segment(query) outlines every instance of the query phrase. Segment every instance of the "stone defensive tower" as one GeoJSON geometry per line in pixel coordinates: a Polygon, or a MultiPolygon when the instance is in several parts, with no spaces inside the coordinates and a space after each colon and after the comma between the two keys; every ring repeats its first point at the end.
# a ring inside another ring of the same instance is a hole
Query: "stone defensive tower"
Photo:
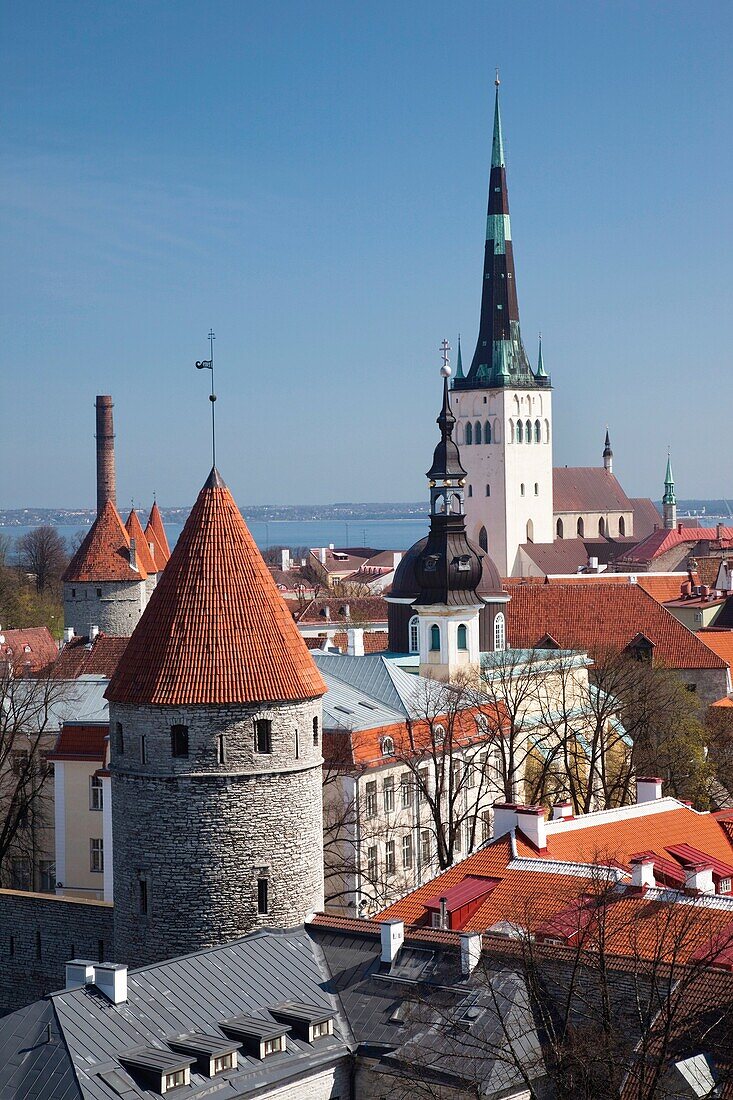
{"type": "Polygon", "coordinates": [[[326,688],[224,481],[214,468],[202,489],[161,578],[109,686],[114,857],[115,956],[137,966],[235,939],[264,924],[295,926],[323,904],[321,700],[326,688]]]}
{"type": "Polygon", "coordinates": [[[101,515],[105,504],[109,501],[116,506],[116,485],[113,418],[113,403],[111,395],[97,395],[96,400],[96,468],[97,490],[97,516],[101,515]]]}

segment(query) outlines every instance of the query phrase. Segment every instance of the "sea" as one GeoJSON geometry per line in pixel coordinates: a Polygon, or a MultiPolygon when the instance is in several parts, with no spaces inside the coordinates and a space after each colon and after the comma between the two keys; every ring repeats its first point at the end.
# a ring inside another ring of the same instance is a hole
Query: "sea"
{"type": "MultiPolygon", "coordinates": [[[[282,520],[264,522],[248,521],[248,526],[259,548],[264,550],[274,546],[299,547],[319,547],[333,545],[338,548],[367,546],[375,549],[404,551],[428,533],[429,520],[426,516],[420,519],[370,520],[352,520],[347,523],[341,520],[310,520],[306,521],[282,520]]],[[[58,525],[56,529],[68,546],[77,545],[79,532],[86,533],[90,527],[75,525],[58,525]]],[[[12,543],[34,528],[25,526],[0,526],[0,534],[8,537],[12,543]]],[[[166,533],[171,547],[176,543],[182,529],[182,524],[165,523],[166,533]]]]}

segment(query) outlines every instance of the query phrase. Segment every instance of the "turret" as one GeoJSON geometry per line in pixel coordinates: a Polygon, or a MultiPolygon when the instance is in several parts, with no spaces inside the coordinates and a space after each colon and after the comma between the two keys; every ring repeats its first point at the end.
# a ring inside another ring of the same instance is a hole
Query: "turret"
{"type": "Polygon", "coordinates": [[[612,473],[613,465],[613,452],[611,447],[608,427],[606,428],[605,443],[603,453],[603,462],[604,468],[608,473],[612,473]]]}
{"type": "Polygon", "coordinates": [[[669,453],[668,454],[664,485],[665,489],[662,500],[663,508],[663,522],[664,528],[672,530],[676,528],[677,524],[677,506],[674,481],[671,465],[671,457],[669,453]]]}

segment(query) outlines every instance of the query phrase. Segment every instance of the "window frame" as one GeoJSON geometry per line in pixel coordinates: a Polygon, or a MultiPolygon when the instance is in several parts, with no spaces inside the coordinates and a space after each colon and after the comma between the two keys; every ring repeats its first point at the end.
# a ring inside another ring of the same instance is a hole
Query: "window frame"
{"type": "Polygon", "coordinates": [[[179,723],[173,723],[170,727],[171,751],[171,756],[176,759],[187,759],[189,756],[189,728],[187,724],[179,723]]]}
{"type": "Polygon", "coordinates": [[[104,842],[103,838],[89,838],[89,857],[90,873],[99,874],[104,874],[104,842]]]}
{"type": "Polygon", "coordinates": [[[260,718],[254,720],[254,751],[256,755],[272,755],[273,751],[272,738],[272,720],[268,718],[260,718]]]}
{"type": "Polygon", "coordinates": [[[103,811],[103,781],[101,777],[93,773],[89,778],[89,810],[95,812],[99,812],[103,811]]]}

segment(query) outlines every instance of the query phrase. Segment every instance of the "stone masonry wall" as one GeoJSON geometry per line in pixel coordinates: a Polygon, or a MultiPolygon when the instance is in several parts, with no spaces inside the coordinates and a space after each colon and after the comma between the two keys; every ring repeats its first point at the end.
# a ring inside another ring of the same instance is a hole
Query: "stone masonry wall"
{"type": "Polygon", "coordinates": [[[101,632],[115,636],[127,636],[131,635],[141,616],[147,601],[146,581],[142,580],[126,582],[81,582],[65,583],[63,587],[64,627],[73,627],[75,634],[81,637],[89,635],[91,626],[97,626],[101,632]],[[102,596],[96,596],[99,590],[102,596]]]}
{"type": "Polygon", "coordinates": [[[296,926],[323,903],[322,764],[320,741],[321,701],[253,708],[240,706],[134,707],[111,703],[110,708],[115,918],[115,949],[119,959],[135,966],[232,940],[262,925],[296,926]],[[260,754],[254,751],[256,717],[272,721],[272,752],[260,754]],[[189,756],[184,758],[171,756],[171,725],[188,726],[189,756]],[[268,880],[268,913],[258,913],[258,878],[268,880]],[[314,745],[313,718],[318,720],[318,743],[314,745]],[[224,763],[219,763],[220,737],[223,741],[224,763]]]}
{"type": "Polygon", "coordinates": [[[0,889],[0,1016],[35,1000],[51,991],[63,988],[65,981],[64,964],[74,957],[108,961],[113,960],[113,912],[111,904],[106,903],[0,889]]]}

